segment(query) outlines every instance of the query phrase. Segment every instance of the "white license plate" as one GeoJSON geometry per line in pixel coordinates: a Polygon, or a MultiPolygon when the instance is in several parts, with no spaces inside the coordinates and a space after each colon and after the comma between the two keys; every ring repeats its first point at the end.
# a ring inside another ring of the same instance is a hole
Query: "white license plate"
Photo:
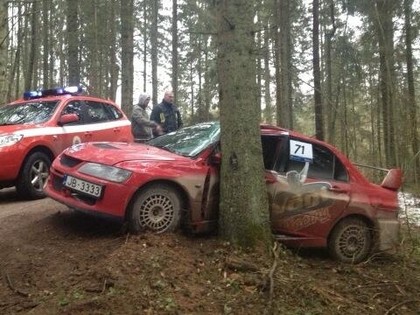
{"type": "Polygon", "coordinates": [[[69,175],[66,175],[64,179],[64,185],[67,187],[94,197],[98,198],[101,196],[102,190],[102,186],[83,180],[74,177],[69,175]]]}

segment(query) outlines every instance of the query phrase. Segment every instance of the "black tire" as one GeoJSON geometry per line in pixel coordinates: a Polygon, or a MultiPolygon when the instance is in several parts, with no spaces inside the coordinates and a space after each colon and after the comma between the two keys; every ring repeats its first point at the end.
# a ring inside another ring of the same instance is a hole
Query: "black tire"
{"type": "Polygon", "coordinates": [[[347,263],[358,263],[366,259],[370,252],[372,247],[373,239],[372,234],[369,227],[363,220],[355,218],[349,218],[338,223],[334,228],[329,238],[328,245],[328,249],[331,256],[337,260],[347,263]]]}
{"type": "Polygon", "coordinates": [[[28,157],[25,161],[20,173],[16,186],[17,192],[20,197],[26,199],[39,199],[45,197],[44,189],[47,179],[49,175],[51,163],[51,159],[45,154],[41,152],[35,152],[28,157]]]}
{"type": "Polygon", "coordinates": [[[155,233],[173,232],[179,227],[181,215],[181,200],[178,193],[171,187],[167,185],[153,185],[138,193],[133,202],[129,211],[128,221],[130,231],[135,233],[146,230],[149,230],[155,233]]]}

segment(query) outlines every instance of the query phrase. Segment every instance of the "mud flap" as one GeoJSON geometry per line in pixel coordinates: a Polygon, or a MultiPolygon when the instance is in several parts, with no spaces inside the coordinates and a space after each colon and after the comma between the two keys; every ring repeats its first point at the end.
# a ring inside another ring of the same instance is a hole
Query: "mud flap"
{"type": "Polygon", "coordinates": [[[399,233],[400,225],[398,221],[394,220],[378,220],[379,228],[379,251],[396,251],[399,244],[399,233]]]}

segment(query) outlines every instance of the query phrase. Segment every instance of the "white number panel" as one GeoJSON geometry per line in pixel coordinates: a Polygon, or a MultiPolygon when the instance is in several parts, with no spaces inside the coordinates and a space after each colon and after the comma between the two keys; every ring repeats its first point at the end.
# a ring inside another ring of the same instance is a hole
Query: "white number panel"
{"type": "Polygon", "coordinates": [[[289,153],[290,159],[305,162],[312,162],[313,158],[313,151],[312,144],[304,142],[294,140],[290,140],[290,151],[289,153]]]}

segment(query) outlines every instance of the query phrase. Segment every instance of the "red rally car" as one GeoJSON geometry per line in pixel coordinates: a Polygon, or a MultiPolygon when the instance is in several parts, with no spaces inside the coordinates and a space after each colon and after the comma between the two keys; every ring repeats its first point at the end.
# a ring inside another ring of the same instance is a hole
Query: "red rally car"
{"type": "MultiPolygon", "coordinates": [[[[220,149],[219,145],[220,127],[218,122],[209,122],[186,127],[175,132],[153,139],[146,144],[106,142],[79,143],[67,149],[54,160],[46,189],[47,195],[75,210],[112,217],[127,221],[132,231],[150,230],[159,233],[173,230],[182,227],[196,233],[210,231],[216,228],[219,200],[219,187],[220,149]]],[[[356,263],[362,261],[374,250],[391,249],[397,243],[399,227],[397,191],[401,184],[401,171],[397,169],[390,170],[380,186],[369,182],[347,158],[331,145],[279,127],[261,125],[261,136],[266,180],[270,203],[270,212],[272,231],[277,239],[290,246],[315,247],[327,247],[332,256],[341,261],[356,263]]]]}
{"type": "Polygon", "coordinates": [[[23,98],[6,105],[0,106],[0,188],[16,186],[17,192],[22,198],[35,199],[45,197],[44,188],[52,160],[66,148],[74,144],[89,141],[133,141],[131,130],[131,124],[122,111],[111,101],[85,95],[83,87],[75,86],[76,87],[59,88],[25,92],[23,98]]]}

